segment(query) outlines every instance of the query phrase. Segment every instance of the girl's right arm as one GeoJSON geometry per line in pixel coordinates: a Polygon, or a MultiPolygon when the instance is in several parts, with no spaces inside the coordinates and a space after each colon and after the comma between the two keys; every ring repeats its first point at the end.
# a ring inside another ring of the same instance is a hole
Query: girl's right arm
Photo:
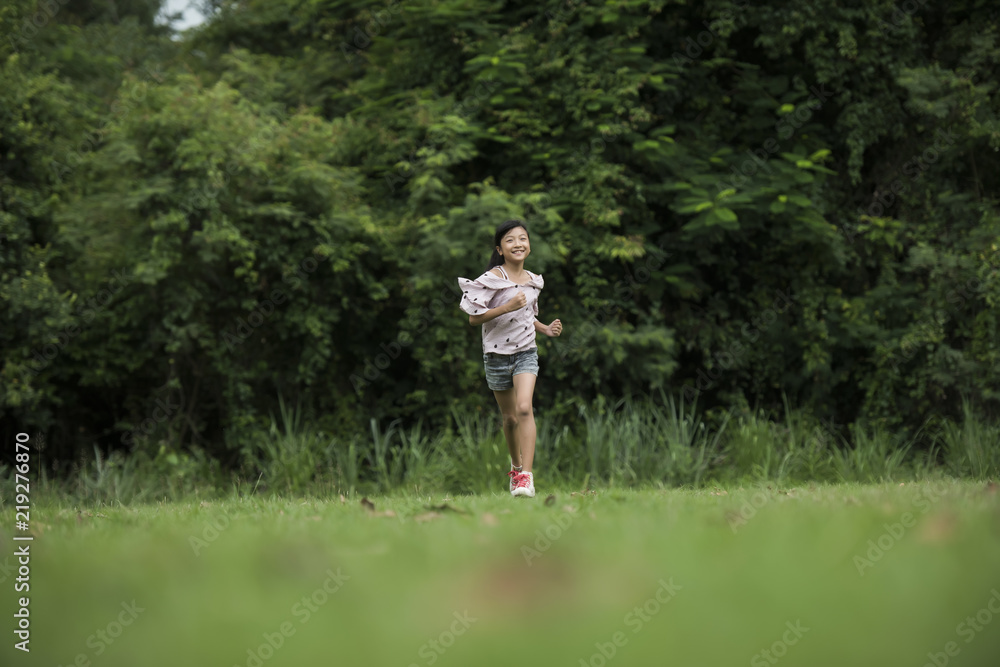
{"type": "Polygon", "coordinates": [[[512,299],[498,307],[490,309],[480,314],[469,315],[469,323],[474,326],[482,324],[492,320],[504,314],[512,312],[526,306],[527,300],[525,293],[519,291],[512,299]]]}

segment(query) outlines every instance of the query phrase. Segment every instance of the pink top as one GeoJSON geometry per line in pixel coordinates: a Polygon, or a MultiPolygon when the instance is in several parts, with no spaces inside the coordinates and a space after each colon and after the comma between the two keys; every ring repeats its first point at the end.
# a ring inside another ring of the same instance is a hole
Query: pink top
{"type": "Polygon", "coordinates": [[[509,355],[536,347],[534,322],[538,312],[537,300],[544,283],[542,276],[527,272],[530,281],[522,285],[488,271],[475,280],[458,278],[459,285],[463,292],[460,308],[469,315],[482,314],[488,310],[505,304],[519,292],[523,292],[528,300],[526,306],[510,313],[503,314],[482,325],[483,348],[484,352],[509,355]]]}

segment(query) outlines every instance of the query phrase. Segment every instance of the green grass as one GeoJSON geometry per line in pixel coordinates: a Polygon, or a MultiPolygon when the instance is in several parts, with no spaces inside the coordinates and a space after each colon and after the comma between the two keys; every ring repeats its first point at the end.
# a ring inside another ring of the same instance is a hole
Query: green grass
{"type": "MultiPolygon", "coordinates": [[[[995,484],[972,481],[794,486],[776,483],[694,489],[609,489],[573,494],[561,489],[547,504],[548,483],[541,477],[539,498],[513,499],[501,492],[470,495],[413,494],[374,498],[374,513],[353,496],[287,499],[259,497],[128,506],[50,503],[42,493],[35,496],[31,569],[32,652],[28,656],[12,649],[13,576],[3,582],[1,665],[70,665],[77,657],[99,666],[248,665],[249,655],[285,624],[290,631],[270,658],[251,665],[431,665],[559,665],[602,664],[595,643],[620,642],[609,665],[771,665],[759,652],[783,640],[789,622],[808,629],[778,662],[783,665],[922,665],[952,641],[960,652],[948,664],[970,667],[994,665],[1000,652],[1000,613],[983,612],[1000,583],[1000,495],[995,484]],[[342,585],[306,616],[300,600],[321,589],[328,571],[345,575],[342,585]],[[464,612],[477,619],[440,655],[427,643],[442,637],[464,612]],[[144,610],[108,645],[95,632],[109,628],[133,601],[144,610]],[[645,620],[633,611],[654,598],[663,580],[676,588],[665,604],[650,602],[645,620]],[[978,613],[991,619],[977,631],[961,624],[978,613]]],[[[5,557],[12,553],[13,508],[6,504],[0,512],[5,557]]],[[[403,474],[389,466],[379,474],[403,474]]]]}

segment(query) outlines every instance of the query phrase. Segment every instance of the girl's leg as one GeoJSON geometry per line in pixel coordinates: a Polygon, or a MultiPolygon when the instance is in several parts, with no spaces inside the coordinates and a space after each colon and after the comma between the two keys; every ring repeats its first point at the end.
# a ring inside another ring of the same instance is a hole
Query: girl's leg
{"type": "Polygon", "coordinates": [[[521,454],[518,447],[517,434],[518,427],[517,406],[515,388],[493,392],[502,414],[503,430],[512,463],[516,466],[521,465],[521,454]]]}
{"type": "Polygon", "coordinates": [[[533,396],[536,380],[536,375],[529,373],[520,373],[513,376],[513,391],[516,395],[515,408],[515,423],[516,443],[519,449],[521,462],[524,472],[532,472],[532,467],[536,441],[536,429],[532,406],[533,396]]]}

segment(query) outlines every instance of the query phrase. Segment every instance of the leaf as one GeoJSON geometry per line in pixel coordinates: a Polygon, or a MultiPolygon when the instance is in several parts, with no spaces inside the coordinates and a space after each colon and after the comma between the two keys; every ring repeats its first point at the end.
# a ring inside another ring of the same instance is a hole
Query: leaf
{"type": "Polygon", "coordinates": [[[702,211],[713,207],[714,203],[710,201],[699,201],[696,203],[690,203],[677,208],[675,212],[682,214],[690,214],[699,213],[702,211]]]}
{"type": "Polygon", "coordinates": [[[661,149],[661,145],[658,141],[654,140],[645,140],[633,144],[633,149],[638,151],[647,150],[657,150],[661,149]]]}
{"type": "Polygon", "coordinates": [[[380,512],[375,511],[375,504],[366,497],[363,497],[360,502],[371,517],[395,517],[396,513],[392,510],[387,510],[380,512]]]}
{"type": "Polygon", "coordinates": [[[686,224],[682,226],[682,230],[690,232],[702,229],[708,225],[707,221],[708,219],[708,213],[703,212],[697,216],[686,224]]]}
{"type": "Polygon", "coordinates": [[[715,207],[712,212],[718,219],[724,222],[736,222],[738,218],[735,212],[728,208],[724,207],[715,207]]]}
{"type": "Polygon", "coordinates": [[[691,184],[683,182],[677,182],[662,186],[663,191],[693,190],[693,187],[691,184]]]}
{"type": "Polygon", "coordinates": [[[456,508],[446,503],[442,503],[442,504],[434,506],[425,506],[425,509],[436,511],[449,511],[454,512],[460,514],[468,514],[468,511],[458,508],[456,508]]]}

